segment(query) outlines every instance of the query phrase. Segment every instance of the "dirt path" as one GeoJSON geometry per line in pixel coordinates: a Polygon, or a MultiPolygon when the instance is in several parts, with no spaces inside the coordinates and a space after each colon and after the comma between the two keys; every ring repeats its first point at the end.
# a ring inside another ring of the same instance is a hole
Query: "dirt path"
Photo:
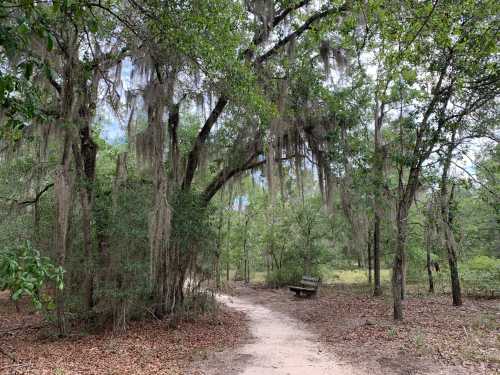
{"type": "Polygon", "coordinates": [[[324,350],[317,341],[316,336],[309,332],[296,320],[245,299],[226,296],[219,296],[220,301],[235,310],[244,312],[248,316],[250,332],[254,338],[250,342],[230,353],[226,352],[219,353],[215,358],[202,365],[204,374],[211,374],[226,375],[230,374],[255,375],[341,375],[362,374],[348,365],[340,363],[324,350]]]}

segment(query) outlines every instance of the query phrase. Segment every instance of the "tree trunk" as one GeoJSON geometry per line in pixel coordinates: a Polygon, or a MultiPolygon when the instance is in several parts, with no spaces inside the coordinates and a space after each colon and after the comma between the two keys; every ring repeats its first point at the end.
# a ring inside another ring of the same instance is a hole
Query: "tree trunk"
{"type": "Polygon", "coordinates": [[[93,251],[92,230],[92,215],[93,197],[95,174],[95,168],[97,149],[95,144],[90,137],[90,130],[88,127],[80,132],[81,142],[81,148],[77,145],[73,143],[73,152],[75,160],[76,173],[78,177],[80,202],[82,211],[82,227],[85,262],[85,278],[83,283],[83,287],[85,296],[85,305],[88,310],[92,309],[94,305],[93,287],[94,283],[93,251]]]}
{"type": "Polygon", "coordinates": [[[453,150],[455,146],[455,130],[452,134],[452,139],[443,162],[443,169],[440,190],[441,215],[443,230],[445,238],[445,242],[447,250],[450,273],[452,294],[453,306],[462,306],[461,288],[458,269],[455,238],[452,229],[452,221],[453,217],[449,207],[453,199],[453,187],[451,193],[448,193],[448,175],[452,157],[453,150]]]}
{"type": "Polygon", "coordinates": [[[433,221],[433,217],[432,202],[429,202],[428,207],[427,214],[426,237],[426,266],[428,277],[429,289],[429,293],[434,293],[434,284],[432,272],[432,261],[431,256],[432,238],[433,228],[434,230],[433,221]]]}
{"type": "Polygon", "coordinates": [[[94,283],[93,262],[93,255],[92,230],[91,203],[86,193],[81,193],[82,215],[82,225],[84,241],[84,249],[86,268],[84,284],[86,308],[92,310],[94,303],[93,287],[94,283]]]}
{"type": "Polygon", "coordinates": [[[372,252],[371,248],[372,243],[371,236],[371,232],[370,230],[368,234],[367,249],[368,271],[368,281],[371,287],[372,281],[372,252]]]}
{"type": "Polygon", "coordinates": [[[446,159],[443,164],[443,173],[441,179],[441,216],[446,248],[448,255],[448,263],[450,267],[451,291],[453,302],[453,306],[462,306],[462,295],[460,285],[460,278],[458,274],[458,270],[456,246],[455,237],[452,228],[452,221],[453,217],[450,211],[450,203],[453,199],[453,188],[451,194],[448,194],[448,175],[453,149],[455,135],[453,132],[452,145],[450,144],[446,159]]]}
{"type": "Polygon", "coordinates": [[[426,261],[427,259],[426,265],[428,277],[429,289],[429,293],[434,293],[434,285],[432,271],[431,253],[430,250],[431,247],[430,242],[430,236],[428,236],[428,238],[426,242],[426,248],[427,256],[426,261]]]}
{"type": "Polygon", "coordinates": [[[157,316],[162,317],[174,310],[182,292],[182,284],[179,291],[179,278],[185,275],[180,274],[182,266],[179,264],[178,247],[174,244],[169,243],[171,223],[171,215],[170,208],[167,198],[168,189],[166,172],[164,166],[165,128],[163,118],[166,105],[162,95],[169,97],[169,91],[173,89],[155,81],[150,83],[151,90],[162,94],[149,104],[148,111],[148,132],[152,142],[149,162],[152,168],[153,180],[153,204],[150,216],[149,228],[151,279],[151,287],[154,304],[154,309],[157,316]]]}
{"type": "Polygon", "coordinates": [[[455,252],[451,248],[447,246],[448,248],[448,258],[449,262],[450,272],[452,291],[452,298],[454,306],[461,306],[463,302],[462,303],[461,290],[458,268],[455,252]]]}
{"type": "MultiPolygon", "coordinates": [[[[406,299],[406,280],[407,262],[406,245],[406,241],[405,239],[404,251],[401,252],[402,265],[401,284],[401,299],[404,300],[406,299]]],[[[406,234],[405,237],[406,239],[406,234]]]]}
{"type": "Polygon", "coordinates": [[[384,162],[385,156],[382,144],[382,129],[385,112],[384,112],[385,102],[379,103],[378,93],[375,99],[374,130],[374,160],[373,164],[374,178],[374,194],[373,198],[374,216],[373,250],[374,266],[374,296],[382,296],[380,271],[381,243],[381,223],[383,212],[382,204],[383,196],[384,170],[384,162]]]}
{"type": "Polygon", "coordinates": [[[245,284],[249,284],[249,266],[248,257],[247,236],[249,217],[248,213],[247,212],[245,219],[244,241],[243,244],[244,264],[244,278],[245,284]]]}
{"type": "MultiPolygon", "coordinates": [[[[69,224],[72,200],[73,182],[69,168],[70,165],[68,156],[55,172],[54,187],[56,202],[56,217],[55,240],[55,244],[57,256],[57,265],[64,268],[67,250],[69,224]]],[[[66,334],[64,290],[56,289],[56,309],[58,330],[61,335],[66,334]]]]}
{"type": "Polygon", "coordinates": [[[451,222],[448,218],[448,221],[444,223],[444,227],[445,241],[448,255],[448,259],[450,271],[451,285],[453,306],[461,306],[463,302],[462,301],[461,290],[458,267],[456,251],[456,244],[453,233],[451,227],[451,222]]]}
{"type": "Polygon", "coordinates": [[[374,293],[373,291],[374,296],[381,296],[382,294],[381,282],[380,271],[380,217],[375,213],[374,222],[374,231],[373,238],[374,248],[373,252],[374,274],[374,293]]]}
{"type": "MultiPolygon", "coordinates": [[[[227,252],[226,273],[226,281],[229,282],[230,280],[230,263],[231,243],[231,235],[230,237],[231,229],[231,224],[232,224],[230,212],[232,211],[231,209],[227,216],[228,217],[227,224],[227,252]]],[[[232,187],[229,192],[229,206],[232,207],[233,201],[233,192],[232,187]]]]}
{"type": "Polygon", "coordinates": [[[223,242],[222,233],[224,206],[224,200],[223,192],[220,193],[220,211],[218,223],[218,231],[214,262],[215,280],[216,284],[216,288],[219,289],[222,283],[221,278],[220,262],[221,262],[222,244],[223,242]]]}
{"type": "MultiPolygon", "coordinates": [[[[55,206],[56,213],[55,236],[55,245],[57,257],[57,265],[64,269],[68,244],[68,234],[70,221],[72,202],[72,196],[74,184],[74,179],[70,170],[70,155],[73,136],[73,129],[71,125],[73,119],[73,115],[72,111],[75,97],[74,89],[75,85],[74,78],[74,70],[77,58],[78,44],[76,35],[70,35],[67,40],[68,50],[68,59],[65,64],[63,74],[63,81],[61,95],[60,123],[62,131],[61,148],[61,162],[55,172],[54,180],[55,206]]],[[[58,330],[60,335],[64,335],[66,331],[64,290],[56,289],[56,310],[58,330]]]]}
{"type": "Polygon", "coordinates": [[[408,211],[403,202],[398,204],[397,221],[397,237],[396,252],[394,257],[392,277],[393,304],[394,310],[394,320],[403,320],[403,309],[402,302],[403,298],[404,266],[404,261],[406,248],[407,226],[408,211]]]}

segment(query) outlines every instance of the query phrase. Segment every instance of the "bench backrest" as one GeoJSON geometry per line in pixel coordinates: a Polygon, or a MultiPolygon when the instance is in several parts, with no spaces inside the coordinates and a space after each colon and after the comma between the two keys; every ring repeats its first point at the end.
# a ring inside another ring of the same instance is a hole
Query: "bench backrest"
{"type": "Polygon", "coordinates": [[[312,276],[303,276],[301,282],[302,285],[309,287],[313,287],[313,288],[317,289],[320,283],[320,278],[310,277],[312,276]]]}

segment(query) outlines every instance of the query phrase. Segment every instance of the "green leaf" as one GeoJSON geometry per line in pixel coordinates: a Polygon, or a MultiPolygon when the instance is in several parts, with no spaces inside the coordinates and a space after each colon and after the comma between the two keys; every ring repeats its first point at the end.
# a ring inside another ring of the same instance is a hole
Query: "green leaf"
{"type": "Polygon", "coordinates": [[[24,291],[24,289],[19,289],[17,290],[12,294],[11,298],[14,302],[15,301],[19,300],[22,295],[24,291]]]}

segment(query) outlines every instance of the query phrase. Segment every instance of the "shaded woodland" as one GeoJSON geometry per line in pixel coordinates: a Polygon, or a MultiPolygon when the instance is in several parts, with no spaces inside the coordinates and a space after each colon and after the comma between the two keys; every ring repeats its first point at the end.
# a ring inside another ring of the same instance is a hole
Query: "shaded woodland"
{"type": "Polygon", "coordinates": [[[214,308],[213,290],[221,290],[233,280],[258,281],[275,288],[298,282],[304,274],[321,277],[325,284],[341,282],[341,271],[357,271],[369,287],[370,299],[390,293],[392,318],[403,321],[409,285],[422,294],[445,293],[449,304],[461,306],[465,296],[496,298],[500,292],[500,189],[498,16],[500,7],[497,1],[405,1],[213,0],[187,1],[97,0],[60,0],[56,1],[3,1],[0,5],[0,284],[14,302],[27,297],[62,337],[82,322],[94,326],[112,325],[114,331],[125,331],[133,320],[161,319],[173,326],[186,317],[194,318],[214,308]]]}

